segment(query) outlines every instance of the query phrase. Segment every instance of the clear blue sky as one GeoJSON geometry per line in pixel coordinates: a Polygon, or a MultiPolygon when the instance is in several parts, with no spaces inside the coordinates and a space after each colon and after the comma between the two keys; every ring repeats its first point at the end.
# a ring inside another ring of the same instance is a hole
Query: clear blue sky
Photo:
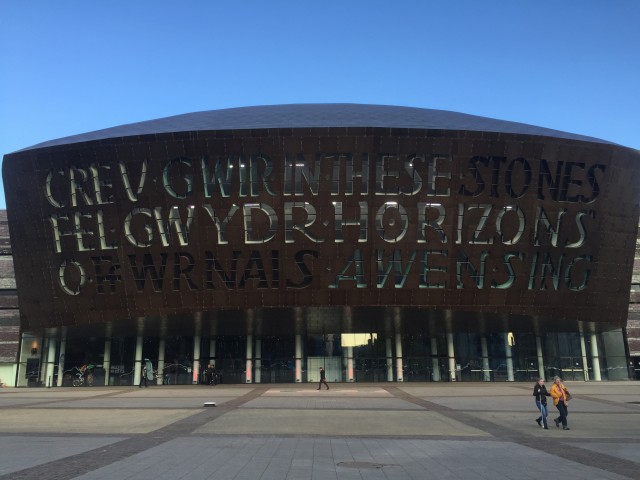
{"type": "MultiPolygon", "coordinates": [[[[640,149],[640,0],[569,0],[365,1],[209,1],[115,0],[106,2],[31,0],[5,0],[0,3],[0,155],[47,140],[133,122],[203,110],[266,104],[335,102],[386,104],[450,110],[527,123],[597,137],[640,149]]],[[[5,207],[4,192],[0,192],[0,209],[5,207]]]]}

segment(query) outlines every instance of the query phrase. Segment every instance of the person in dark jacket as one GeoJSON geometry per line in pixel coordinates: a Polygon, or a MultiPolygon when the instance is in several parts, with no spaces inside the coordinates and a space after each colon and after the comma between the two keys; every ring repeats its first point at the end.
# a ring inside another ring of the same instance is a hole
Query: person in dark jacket
{"type": "Polygon", "coordinates": [[[329,387],[326,381],[326,377],[324,368],[320,367],[320,381],[317,390],[320,390],[323,383],[326,387],[327,390],[329,390],[329,387]]]}
{"type": "Polygon", "coordinates": [[[541,415],[536,420],[537,424],[544,429],[548,429],[547,418],[548,413],[546,396],[552,396],[547,392],[545,384],[543,378],[539,378],[536,383],[534,387],[533,394],[537,408],[541,415]]]}
{"type": "Polygon", "coordinates": [[[140,381],[139,388],[143,388],[142,387],[143,382],[146,389],[148,386],[147,368],[146,363],[143,363],[140,381]]]}

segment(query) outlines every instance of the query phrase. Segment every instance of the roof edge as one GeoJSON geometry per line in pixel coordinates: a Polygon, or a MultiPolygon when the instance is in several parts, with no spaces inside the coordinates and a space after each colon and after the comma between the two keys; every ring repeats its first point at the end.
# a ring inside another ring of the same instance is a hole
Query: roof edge
{"type": "Polygon", "coordinates": [[[35,149],[116,138],[144,135],[194,131],[245,130],[279,128],[332,128],[357,127],[484,131],[496,133],[531,135],[621,146],[602,139],[521,123],[450,111],[400,106],[342,103],[321,103],[317,104],[289,104],[239,107],[180,114],[151,120],[120,125],[42,142],[11,153],[18,153],[35,149]]]}

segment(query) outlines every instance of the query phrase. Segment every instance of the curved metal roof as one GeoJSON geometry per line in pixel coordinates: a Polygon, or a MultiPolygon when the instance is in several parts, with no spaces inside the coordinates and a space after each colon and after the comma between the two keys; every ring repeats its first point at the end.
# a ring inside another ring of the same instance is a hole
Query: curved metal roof
{"type": "Polygon", "coordinates": [[[262,129],[277,128],[358,127],[408,128],[481,131],[542,136],[601,143],[611,143],[604,140],[521,123],[506,121],[449,111],[409,107],[359,104],[291,104],[283,105],[243,107],[190,113],[118,126],[44,142],[24,149],[25,150],[119,137],[189,131],[262,129]]]}

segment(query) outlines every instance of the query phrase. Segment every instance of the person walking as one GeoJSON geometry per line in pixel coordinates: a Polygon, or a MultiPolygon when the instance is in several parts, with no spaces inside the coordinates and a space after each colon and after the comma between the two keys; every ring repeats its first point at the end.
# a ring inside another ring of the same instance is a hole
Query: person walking
{"type": "Polygon", "coordinates": [[[546,389],[543,378],[539,378],[534,386],[533,395],[535,398],[535,402],[538,409],[541,415],[536,420],[537,424],[544,429],[548,429],[547,418],[548,413],[546,397],[551,395],[546,389]]]}
{"type": "Polygon", "coordinates": [[[560,377],[556,376],[554,379],[554,383],[551,388],[550,394],[553,398],[554,404],[558,409],[560,416],[553,421],[558,429],[561,423],[564,430],[570,430],[567,423],[568,409],[567,409],[569,398],[569,393],[565,386],[563,385],[560,377]]]}
{"type": "Polygon", "coordinates": [[[142,388],[143,381],[144,383],[145,388],[148,387],[147,370],[147,368],[146,363],[143,363],[139,388],[142,388]]]}
{"type": "Polygon", "coordinates": [[[320,390],[323,383],[325,385],[327,390],[329,390],[329,387],[326,381],[326,377],[324,368],[320,367],[320,378],[319,385],[317,389],[318,390],[320,390]]]}
{"type": "Polygon", "coordinates": [[[218,374],[215,367],[215,364],[210,364],[210,383],[211,385],[216,386],[218,382],[218,374]]]}

